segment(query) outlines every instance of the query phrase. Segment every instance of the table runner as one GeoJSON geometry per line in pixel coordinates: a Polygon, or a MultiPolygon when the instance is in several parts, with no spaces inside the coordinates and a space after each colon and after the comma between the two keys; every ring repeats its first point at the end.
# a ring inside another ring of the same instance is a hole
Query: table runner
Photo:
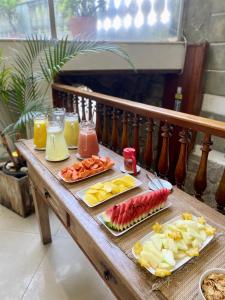
{"type": "Polygon", "coordinates": [[[165,279],[157,279],[153,285],[153,290],[159,290],[163,295],[166,299],[173,300],[192,300],[199,299],[199,280],[202,274],[207,270],[213,268],[225,268],[225,257],[224,253],[225,249],[225,234],[218,234],[207,247],[200,252],[200,256],[193,259],[171,275],[171,276],[165,279]]]}

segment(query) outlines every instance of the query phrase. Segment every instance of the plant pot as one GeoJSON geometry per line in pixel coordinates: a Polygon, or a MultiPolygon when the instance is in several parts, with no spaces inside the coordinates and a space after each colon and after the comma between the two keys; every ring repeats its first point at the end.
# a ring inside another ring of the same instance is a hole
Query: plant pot
{"type": "Polygon", "coordinates": [[[29,182],[28,175],[23,172],[11,172],[5,168],[6,164],[0,168],[0,204],[10,209],[21,216],[25,217],[31,214],[34,210],[33,202],[30,190],[30,186],[29,182]]]}
{"type": "Polygon", "coordinates": [[[68,26],[71,32],[73,37],[75,37],[79,35],[84,38],[94,39],[96,35],[97,22],[97,18],[94,16],[72,16],[70,20],[69,21],[68,26]]]}
{"type": "Polygon", "coordinates": [[[11,176],[18,178],[21,178],[27,176],[27,173],[20,171],[15,171],[9,170],[6,168],[7,164],[11,161],[8,161],[3,165],[2,170],[3,172],[8,175],[11,176]]]}

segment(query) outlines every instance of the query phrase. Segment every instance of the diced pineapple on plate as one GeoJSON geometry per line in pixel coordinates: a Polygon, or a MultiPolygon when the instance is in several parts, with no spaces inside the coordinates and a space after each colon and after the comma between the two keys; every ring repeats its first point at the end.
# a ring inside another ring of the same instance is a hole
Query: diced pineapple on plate
{"type": "Polygon", "coordinates": [[[77,196],[85,202],[88,206],[92,207],[97,205],[105,201],[114,197],[119,194],[139,186],[143,183],[130,175],[119,175],[117,177],[96,183],[90,186],[90,187],[76,193],[77,196]]]}
{"type": "Polygon", "coordinates": [[[153,231],[148,234],[139,241],[135,243],[132,252],[140,265],[156,276],[161,277],[169,276],[175,270],[180,267],[193,257],[200,255],[200,251],[212,240],[216,230],[215,228],[206,223],[204,217],[197,217],[192,215],[191,213],[186,212],[164,224],[156,223],[151,227],[153,231]]]}

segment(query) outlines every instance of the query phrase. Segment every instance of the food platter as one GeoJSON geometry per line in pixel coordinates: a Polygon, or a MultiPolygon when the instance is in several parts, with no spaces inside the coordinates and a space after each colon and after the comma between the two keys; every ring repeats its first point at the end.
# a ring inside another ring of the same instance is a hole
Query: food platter
{"type": "MultiPolygon", "coordinates": [[[[179,260],[176,260],[176,263],[171,272],[173,272],[181,267],[193,258],[191,257],[186,255],[185,257],[179,260]]],[[[207,236],[206,240],[204,241],[199,249],[199,252],[203,250],[212,240],[213,239],[213,235],[211,236],[207,236]]],[[[150,239],[155,233],[156,232],[152,231],[146,235],[140,240],[139,239],[140,244],[143,244],[145,242],[150,240],[150,239]]],[[[170,224],[178,220],[182,220],[182,215],[180,215],[176,217],[161,225],[170,224]]],[[[151,274],[155,275],[155,269],[151,267],[145,267],[151,274]]],[[[134,257],[138,260],[138,256],[135,252],[135,247],[132,248],[132,253],[134,257]]],[[[193,220],[197,220],[197,216],[193,216],[193,220]]],[[[206,225],[208,225],[207,223],[206,225]]]]}
{"type": "MultiPolygon", "coordinates": [[[[134,177],[130,175],[127,174],[126,176],[131,177],[134,181],[134,186],[129,188],[128,188],[122,192],[118,193],[107,199],[100,202],[94,205],[90,205],[86,200],[85,202],[85,194],[87,190],[91,188],[92,185],[89,186],[84,189],[83,189],[78,192],[77,192],[75,196],[81,200],[89,207],[96,207],[96,206],[101,204],[118,196],[124,193],[133,189],[141,186],[142,184],[142,182],[134,177]]],[[[121,178],[126,175],[116,175],[118,176],[111,177],[101,182],[104,184],[106,182],[121,178]]]]}
{"type": "Polygon", "coordinates": [[[104,226],[113,236],[118,237],[124,234],[141,223],[155,215],[167,209],[171,206],[171,203],[168,201],[167,201],[164,207],[149,215],[137,222],[130,226],[124,230],[122,231],[118,231],[114,230],[107,226],[103,219],[102,214],[104,213],[100,213],[97,217],[98,219],[104,226]]]}
{"type": "Polygon", "coordinates": [[[114,165],[114,163],[110,158],[106,157],[101,157],[93,155],[92,156],[92,157],[85,159],[84,160],[80,162],[76,162],[73,164],[69,166],[65,167],[61,170],[57,174],[60,179],[67,183],[73,183],[78,182],[103,173],[111,169],[114,165]]]}

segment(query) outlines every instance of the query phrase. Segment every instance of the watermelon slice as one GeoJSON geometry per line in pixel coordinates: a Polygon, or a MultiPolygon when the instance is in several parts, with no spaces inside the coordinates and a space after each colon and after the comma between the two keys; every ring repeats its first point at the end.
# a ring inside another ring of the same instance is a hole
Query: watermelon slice
{"type": "Polygon", "coordinates": [[[165,206],[165,203],[170,192],[168,189],[163,189],[152,192],[148,192],[131,198],[126,201],[116,205],[114,205],[106,210],[102,215],[104,221],[107,226],[117,231],[122,231],[131,226],[135,223],[165,206]]]}

